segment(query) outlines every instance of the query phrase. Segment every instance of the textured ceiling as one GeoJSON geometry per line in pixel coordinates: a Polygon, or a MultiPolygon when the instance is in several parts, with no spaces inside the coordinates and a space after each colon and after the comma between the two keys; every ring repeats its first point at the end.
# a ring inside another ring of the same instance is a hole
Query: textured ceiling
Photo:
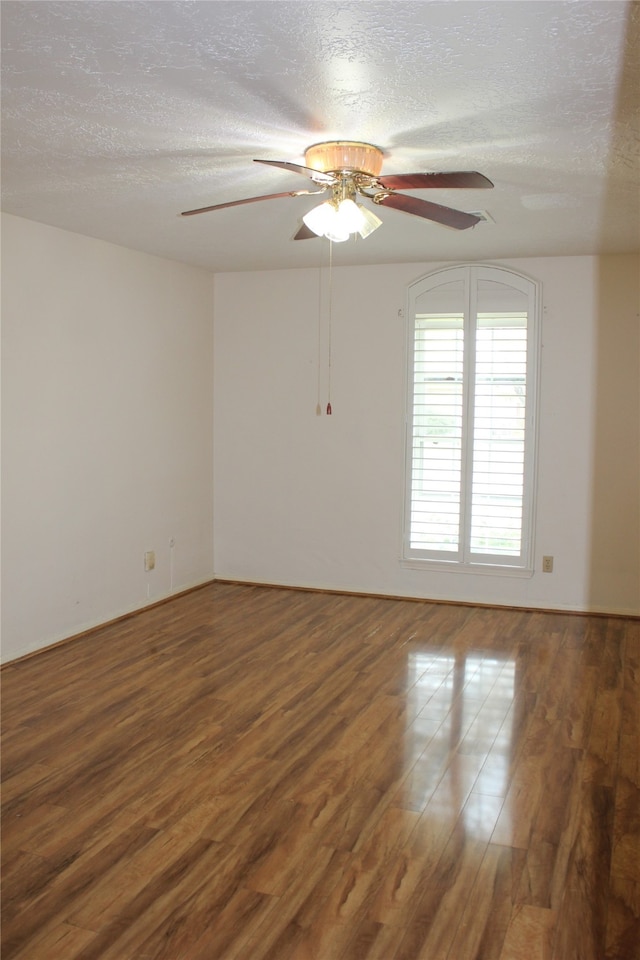
{"type": "Polygon", "coordinates": [[[4,211],[216,271],[317,265],[326,259],[326,240],[291,240],[314,197],[283,198],[181,219],[179,211],[251,196],[307,188],[309,182],[293,173],[252,163],[253,157],[301,162],[307,145],[330,138],[371,141],[385,149],[384,173],[469,169],[481,171],[496,184],[493,191],[415,191],[417,196],[468,211],[486,210],[493,220],[462,233],[392,209],[376,210],[384,225],[369,238],[334,246],[334,259],[344,264],[622,252],[640,249],[640,173],[638,4],[615,0],[402,2],[298,0],[185,1],[3,0],[2,15],[2,181],[4,211]]]}

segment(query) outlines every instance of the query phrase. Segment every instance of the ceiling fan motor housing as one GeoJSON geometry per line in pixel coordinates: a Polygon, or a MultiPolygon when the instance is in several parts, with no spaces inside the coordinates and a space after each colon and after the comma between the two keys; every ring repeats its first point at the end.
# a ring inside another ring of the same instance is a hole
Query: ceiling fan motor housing
{"type": "Polygon", "coordinates": [[[326,173],[338,173],[342,171],[359,172],[374,178],[380,174],[383,162],[383,152],[377,147],[369,143],[354,141],[327,141],[310,146],[305,152],[305,165],[311,169],[326,173]]]}

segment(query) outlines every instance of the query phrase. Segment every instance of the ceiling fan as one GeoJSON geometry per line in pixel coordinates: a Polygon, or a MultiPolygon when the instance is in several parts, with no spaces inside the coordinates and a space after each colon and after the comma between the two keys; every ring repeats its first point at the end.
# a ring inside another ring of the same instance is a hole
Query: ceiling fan
{"type": "Polygon", "coordinates": [[[312,145],[305,152],[305,165],[284,161],[258,159],[253,161],[300,174],[311,180],[318,189],[290,191],[247,198],[185,211],[181,216],[188,216],[264,200],[305,195],[318,195],[331,191],[330,197],[303,216],[303,224],[294,236],[295,240],[324,236],[335,242],[347,240],[352,233],[365,238],[383,222],[368,208],[356,202],[358,195],[377,205],[394,208],[460,230],[473,226],[481,220],[478,216],[397,192],[397,190],[471,188],[490,188],[494,185],[482,174],[472,171],[381,175],[384,152],[372,144],[354,141],[329,141],[312,145]]]}

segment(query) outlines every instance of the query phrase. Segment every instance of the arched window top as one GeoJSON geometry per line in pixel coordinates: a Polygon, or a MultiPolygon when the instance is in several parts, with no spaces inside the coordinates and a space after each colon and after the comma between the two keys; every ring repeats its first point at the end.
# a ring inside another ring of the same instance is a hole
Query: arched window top
{"type": "Polygon", "coordinates": [[[415,297],[435,288],[466,279],[470,284],[479,281],[485,281],[500,285],[503,290],[512,289],[520,291],[527,295],[536,297],[539,286],[538,282],[527,276],[508,268],[484,264],[463,264],[441,268],[422,276],[408,285],[409,298],[415,297]]]}

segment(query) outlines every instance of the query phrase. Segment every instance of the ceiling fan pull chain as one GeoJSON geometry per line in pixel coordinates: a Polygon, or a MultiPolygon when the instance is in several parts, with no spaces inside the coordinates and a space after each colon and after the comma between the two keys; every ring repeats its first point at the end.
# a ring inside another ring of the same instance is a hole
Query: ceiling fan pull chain
{"type": "Polygon", "coordinates": [[[332,413],[332,409],[330,401],[329,403],[328,401],[326,409],[326,413],[327,415],[331,415],[332,413]]]}

